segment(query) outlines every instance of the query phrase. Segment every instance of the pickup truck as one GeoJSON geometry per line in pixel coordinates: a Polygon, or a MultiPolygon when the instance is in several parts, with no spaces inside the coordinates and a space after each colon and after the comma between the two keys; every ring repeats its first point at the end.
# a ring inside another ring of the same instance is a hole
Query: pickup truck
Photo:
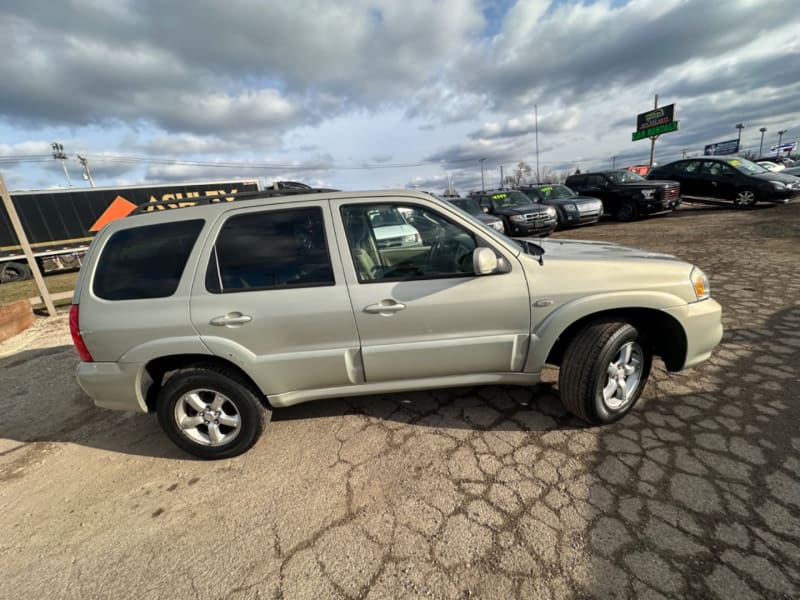
{"type": "Polygon", "coordinates": [[[679,371],[707,360],[722,337],[721,306],[710,297],[709,281],[699,268],[672,256],[607,243],[509,238],[449,203],[428,194],[402,190],[351,192],[313,190],[285,197],[265,190],[241,199],[131,216],[108,223],[93,240],[77,281],[69,324],[79,357],[78,383],[101,407],[156,414],[167,436],[182,449],[206,459],[240,455],[258,440],[273,409],[313,400],[450,387],[500,384],[530,386],[538,382],[545,364],[560,366],[558,390],[566,409],[591,424],[617,421],[632,409],[645,386],[654,356],[659,356],[668,370],[679,371]],[[383,211],[410,213],[431,223],[417,244],[396,246],[378,245],[372,214],[383,211]]]}
{"type": "Polygon", "coordinates": [[[627,169],[571,174],[566,180],[565,184],[582,195],[598,198],[603,201],[604,213],[612,216],[619,221],[631,221],[643,216],[668,213],[679,207],[681,200],[680,184],[676,181],[648,180],[627,169]]]}

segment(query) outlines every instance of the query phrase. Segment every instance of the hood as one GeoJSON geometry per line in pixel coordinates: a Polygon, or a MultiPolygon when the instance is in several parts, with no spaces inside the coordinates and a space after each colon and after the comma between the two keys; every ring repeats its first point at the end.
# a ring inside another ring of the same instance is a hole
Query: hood
{"type": "Polygon", "coordinates": [[[781,172],[768,172],[766,173],[761,173],[750,175],[757,178],[768,181],[777,181],[785,184],[800,183],[800,178],[792,175],[781,172]]]}
{"type": "Polygon", "coordinates": [[[590,261],[621,260],[630,259],[679,261],[672,255],[644,250],[608,242],[571,240],[565,239],[541,239],[537,238],[529,240],[544,249],[544,260],[580,260],[590,261]]]}
{"type": "Polygon", "coordinates": [[[517,215],[546,212],[548,207],[544,205],[535,204],[531,204],[526,206],[510,208],[512,207],[495,209],[495,213],[506,215],[517,215]]]}
{"type": "Polygon", "coordinates": [[[523,253],[518,256],[527,274],[532,295],[537,298],[555,300],[554,307],[570,300],[588,296],[639,294],[659,294],[674,306],[696,301],[690,278],[692,265],[671,255],[604,242],[529,238],[528,242],[535,244],[545,251],[540,258],[533,253],[523,253]]]}
{"type": "Polygon", "coordinates": [[[640,182],[636,182],[615,184],[625,188],[638,189],[657,187],[679,186],[679,182],[671,180],[663,180],[658,179],[654,180],[648,180],[640,182]]]}
{"type": "Polygon", "coordinates": [[[544,202],[548,205],[561,205],[573,203],[581,204],[582,203],[601,203],[600,199],[594,197],[577,195],[572,197],[566,198],[561,198],[555,199],[551,198],[544,202]]]}
{"type": "Polygon", "coordinates": [[[416,235],[418,232],[413,226],[407,225],[397,225],[376,227],[373,229],[375,236],[378,241],[400,237],[408,235],[416,235]]]}

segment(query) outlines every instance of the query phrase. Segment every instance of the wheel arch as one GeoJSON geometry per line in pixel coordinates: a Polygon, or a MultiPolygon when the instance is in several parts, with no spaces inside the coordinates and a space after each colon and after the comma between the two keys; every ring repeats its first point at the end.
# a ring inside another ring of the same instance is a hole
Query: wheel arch
{"type": "Polygon", "coordinates": [[[679,321],[662,310],[651,308],[627,307],[629,308],[612,308],[589,313],[561,328],[557,335],[549,334],[549,343],[544,339],[536,340],[534,344],[544,342],[547,348],[540,351],[535,350],[529,360],[540,361],[547,364],[560,365],[566,348],[576,335],[590,323],[601,321],[619,321],[631,323],[642,333],[652,349],[653,354],[662,358],[668,371],[679,371],[683,364],[686,356],[688,342],[685,331],[679,321]]]}
{"type": "Polygon", "coordinates": [[[159,393],[164,384],[175,371],[185,368],[205,368],[213,371],[233,373],[244,383],[251,386],[264,407],[268,409],[272,408],[266,397],[248,374],[233,362],[217,356],[202,354],[182,354],[164,356],[152,359],[144,366],[150,381],[143,382],[142,394],[149,412],[155,412],[159,393]]]}

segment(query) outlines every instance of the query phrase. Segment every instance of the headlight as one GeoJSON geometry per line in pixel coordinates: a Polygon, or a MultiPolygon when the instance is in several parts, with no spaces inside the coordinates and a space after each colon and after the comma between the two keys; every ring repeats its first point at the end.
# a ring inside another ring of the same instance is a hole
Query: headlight
{"type": "Polygon", "coordinates": [[[697,300],[703,300],[710,297],[710,285],[707,277],[699,267],[694,267],[691,272],[690,277],[691,281],[697,300]]]}
{"type": "Polygon", "coordinates": [[[783,182],[777,181],[771,181],[771,182],[775,189],[783,189],[787,187],[783,182]]]}
{"type": "Polygon", "coordinates": [[[547,214],[552,217],[555,217],[557,213],[555,208],[551,206],[547,207],[547,214]]]}
{"type": "Polygon", "coordinates": [[[419,243],[420,239],[418,234],[411,234],[403,236],[403,244],[406,245],[413,245],[419,243]]]}
{"type": "Polygon", "coordinates": [[[525,215],[511,215],[510,217],[509,215],[509,220],[516,223],[520,223],[525,222],[526,218],[525,219],[525,215]]]}
{"type": "Polygon", "coordinates": [[[574,203],[568,203],[563,205],[563,206],[567,211],[572,212],[576,212],[578,209],[576,204],[574,203]]]}
{"type": "Polygon", "coordinates": [[[656,189],[643,189],[641,192],[644,199],[647,200],[653,199],[655,195],[656,191],[656,189]]]}
{"type": "Polygon", "coordinates": [[[502,221],[495,221],[491,223],[491,226],[496,230],[502,232],[504,231],[504,226],[502,221]]]}

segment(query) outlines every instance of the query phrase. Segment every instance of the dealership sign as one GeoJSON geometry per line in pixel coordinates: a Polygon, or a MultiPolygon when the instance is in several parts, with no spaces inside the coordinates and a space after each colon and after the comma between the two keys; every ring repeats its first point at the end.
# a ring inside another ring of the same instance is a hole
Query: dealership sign
{"type": "Polygon", "coordinates": [[[739,143],[738,139],[735,139],[707,145],[704,148],[704,155],[725,155],[738,153],[739,149],[739,143]]]}
{"type": "Polygon", "coordinates": [[[632,135],[632,141],[637,141],[646,138],[654,138],[662,134],[677,131],[679,128],[679,121],[675,120],[675,104],[671,104],[666,106],[653,109],[637,115],[637,129],[632,135]]]}
{"type": "Polygon", "coordinates": [[[639,132],[662,125],[670,123],[675,121],[674,114],[674,103],[666,106],[654,109],[637,115],[637,132],[639,132]]]}
{"type": "Polygon", "coordinates": [[[679,121],[672,121],[667,123],[651,127],[644,130],[633,132],[632,137],[632,141],[637,141],[649,137],[655,137],[662,134],[677,131],[679,128],[679,121]]]}

